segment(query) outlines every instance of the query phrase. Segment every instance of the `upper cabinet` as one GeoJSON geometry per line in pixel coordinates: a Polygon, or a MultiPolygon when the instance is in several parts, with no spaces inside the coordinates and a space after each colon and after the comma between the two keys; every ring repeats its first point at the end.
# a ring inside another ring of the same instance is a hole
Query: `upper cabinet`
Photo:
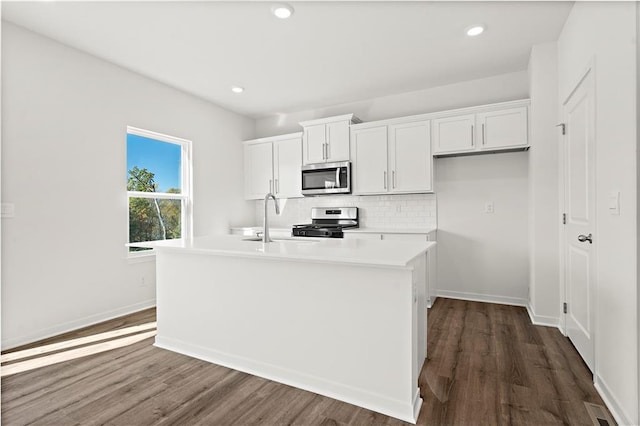
{"type": "Polygon", "coordinates": [[[271,192],[279,198],[289,198],[302,197],[300,171],[302,163],[302,132],[280,136],[258,139],[244,142],[244,157],[245,199],[263,199],[267,193],[271,192]]]}
{"type": "Polygon", "coordinates": [[[351,153],[353,176],[353,193],[360,194],[419,193],[432,191],[432,161],[430,137],[430,121],[404,122],[396,120],[387,124],[377,123],[369,123],[352,127],[352,142],[351,153]]]}
{"type": "Polygon", "coordinates": [[[457,155],[520,150],[528,149],[528,110],[529,100],[489,105],[439,113],[433,118],[433,155],[438,156],[457,155]]]}
{"type": "Polygon", "coordinates": [[[303,128],[303,164],[310,164],[341,161],[350,161],[350,124],[357,123],[361,121],[352,114],[302,122],[299,123],[303,128]]]}

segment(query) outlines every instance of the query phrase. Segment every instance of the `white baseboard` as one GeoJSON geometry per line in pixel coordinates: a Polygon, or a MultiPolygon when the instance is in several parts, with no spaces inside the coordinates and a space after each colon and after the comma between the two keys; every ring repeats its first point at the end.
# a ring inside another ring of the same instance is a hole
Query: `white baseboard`
{"type": "Polygon", "coordinates": [[[632,420],[631,416],[628,415],[619,403],[617,399],[615,398],[604,380],[596,374],[594,377],[594,385],[597,391],[603,400],[605,404],[613,416],[615,421],[619,425],[628,425],[637,424],[637,422],[632,420]]]}
{"type": "Polygon", "coordinates": [[[356,387],[351,384],[340,383],[303,372],[294,370],[259,360],[219,351],[169,337],[156,335],[155,346],[161,348],[226,367],[322,395],[352,404],[415,424],[423,402],[417,385],[413,392],[411,401],[403,401],[356,387]]]}
{"type": "Polygon", "coordinates": [[[441,297],[464,300],[482,302],[527,307],[527,300],[523,298],[518,298],[503,296],[481,294],[473,293],[444,290],[439,289],[436,296],[441,297]]]}
{"type": "Polygon", "coordinates": [[[2,351],[33,342],[69,332],[81,328],[129,314],[155,306],[156,302],[155,298],[130,305],[77,319],[48,327],[14,338],[2,340],[2,351]]]}
{"type": "Polygon", "coordinates": [[[536,315],[533,310],[533,309],[528,302],[526,307],[532,324],[542,326],[547,326],[552,327],[559,328],[559,318],[546,316],[536,315]]]}

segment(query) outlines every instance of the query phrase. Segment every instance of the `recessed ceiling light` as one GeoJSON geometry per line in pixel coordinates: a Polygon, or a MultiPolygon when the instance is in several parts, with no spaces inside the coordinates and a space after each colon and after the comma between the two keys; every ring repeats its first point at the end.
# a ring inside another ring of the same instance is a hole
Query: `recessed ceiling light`
{"type": "Polygon", "coordinates": [[[230,89],[235,93],[242,93],[244,90],[244,88],[239,86],[234,86],[230,89]]]}
{"type": "Polygon", "coordinates": [[[477,36],[483,33],[485,29],[485,27],[481,25],[475,25],[468,28],[467,27],[466,33],[467,35],[472,37],[477,36]]]}
{"type": "Polygon", "coordinates": [[[293,7],[288,4],[284,3],[275,3],[271,8],[271,12],[277,17],[281,19],[285,19],[290,17],[293,13],[293,7]]]}

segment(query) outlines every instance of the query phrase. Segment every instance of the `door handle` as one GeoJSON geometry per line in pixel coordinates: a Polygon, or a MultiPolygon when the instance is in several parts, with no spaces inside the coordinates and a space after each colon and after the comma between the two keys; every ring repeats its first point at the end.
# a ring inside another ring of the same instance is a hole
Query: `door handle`
{"type": "Polygon", "coordinates": [[[396,188],[396,178],[395,171],[396,170],[392,171],[392,187],[395,188],[396,188]]]}
{"type": "Polygon", "coordinates": [[[485,125],[483,122],[482,127],[482,145],[485,145],[486,136],[485,131],[485,125]]]}
{"type": "Polygon", "coordinates": [[[582,234],[577,237],[578,241],[582,242],[586,242],[587,241],[591,244],[593,243],[592,236],[592,234],[590,233],[586,236],[582,234]]]}
{"type": "Polygon", "coordinates": [[[279,193],[279,179],[275,179],[275,190],[276,194],[279,193]]]}
{"type": "Polygon", "coordinates": [[[384,189],[387,189],[387,172],[385,171],[383,171],[384,187],[384,189]]]}

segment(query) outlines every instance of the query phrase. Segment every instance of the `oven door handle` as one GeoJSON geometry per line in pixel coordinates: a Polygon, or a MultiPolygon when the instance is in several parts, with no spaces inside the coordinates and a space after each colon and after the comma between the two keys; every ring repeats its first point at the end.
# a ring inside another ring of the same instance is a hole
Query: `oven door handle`
{"type": "Polygon", "coordinates": [[[341,167],[337,167],[336,170],[336,188],[340,188],[340,175],[341,167]]]}

